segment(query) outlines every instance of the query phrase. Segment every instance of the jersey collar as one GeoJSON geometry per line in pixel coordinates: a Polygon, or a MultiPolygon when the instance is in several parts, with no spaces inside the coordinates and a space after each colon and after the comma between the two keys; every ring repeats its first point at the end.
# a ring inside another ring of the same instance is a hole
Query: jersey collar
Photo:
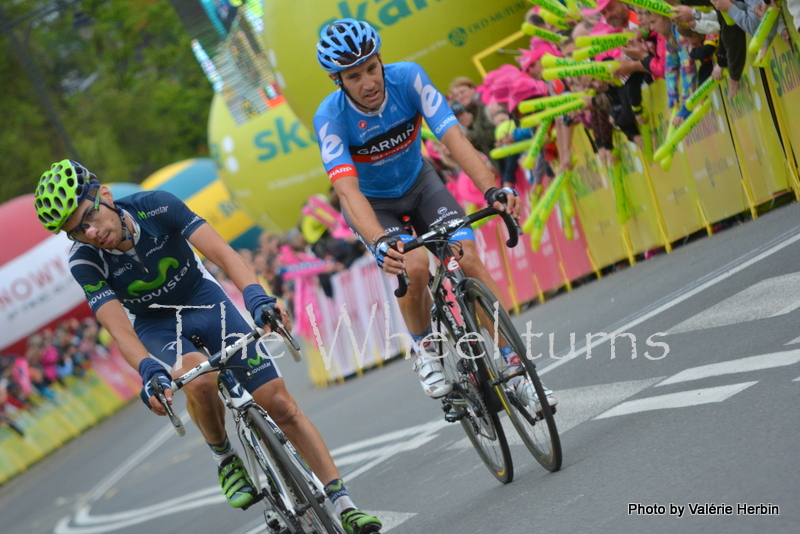
{"type": "Polygon", "coordinates": [[[382,116],[387,104],[389,97],[389,93],[386,89],[384,90],[385,96],[384,101],[379,109],[373,112],[366,112],[359,109],[346,92],[345,94],[345,98],[348,104],[354,111],[363,116],[369,117],[382,116]]]}

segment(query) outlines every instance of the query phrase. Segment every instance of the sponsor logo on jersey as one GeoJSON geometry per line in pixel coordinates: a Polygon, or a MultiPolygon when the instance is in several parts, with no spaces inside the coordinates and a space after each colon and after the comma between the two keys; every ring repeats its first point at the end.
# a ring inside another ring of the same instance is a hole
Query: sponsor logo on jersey
{"type": "Polygon", "coordinates": [[[93,293],[99,290],[108,283],[104,280],[100,280],[97,284],[91,285],[83,285],[82,287],[87,297],[93,293]]]}
{"type": "Polygon", "coordinates": [[[133,266],[133,264],[129,263],[127,263],[118,269],[114,271],[113,272],[113,277],[117,277],[124,273],[125,271],[130,270],[133,266]]]}
{"type": "Polygon", "coordinates": [[[417,138],[422,118],[418,112],[416,116],[409,120],[401,123],[384,133],[370,139],[364,144],[360,146],[350,146],[350,152],[352,157],[355,162],[362,163],[376,162],[408,149],[417,138]]]}
{"type": "Polygon", "coordinates": [[[157,277],[148,283],[142,280],[135,280],[128,285],[128,292],[131,296],[138,297],[140,293],[158,288],[166,282],[167,278],[167,273],[170,268],[177,268],[179,264],[177,259],[170,257],[165,257],[160,260],[159,261],[157,269],[158,273],[157,277]]]}
{"type": "Polygon", "coordinates": [[[431,118],[441,105],[444,100],[443,96],[439,92],[436,88],[429,84],[423,84],[421,74],[418,73],[414,83],[414,88],[420,96],[424,115],[427,118],[431,118]]]}
{"type": "Polygon", "coordinates": [[[327,130],[330,123],[327,121],[319,131],[321,155],[324,163],[328,164],[344,152],[344,146],[342,140],[338,135],[332,134],[328,135],[327,130]]]}
{"type": "Polygon", "coordinates": [[[141,211],[137,211],[137,215],[139,219],[145,219],[153,216],[167,213],[168,209],[168,206],[160,206],[148,212],[141,211]]]}
{"type": "Polygon", "coordinates": [[[363,120],[362,120],[358,122],[358,127],[363,130],[366,129],[367,125],[367,122],[363,120]]]}
{"type": "Polygon", "coordinates": [[[357,177],[356,169],[353,165],[349,164],[342,164],[334,167],[328,171],[329,178],[332,182],[337,180],[343,177],[350,176],[357,177]]]}
{"type": "Polygon", "coordinates": [[[145,253],[145,257],[149,257],[152,253],[157,251],[163,248],[167,243],[169,239],[169,235],[163,235],[163,240],[159,245],[159,240],[162,236],[150,236],[154,243],[154,246],[145,253]]]}

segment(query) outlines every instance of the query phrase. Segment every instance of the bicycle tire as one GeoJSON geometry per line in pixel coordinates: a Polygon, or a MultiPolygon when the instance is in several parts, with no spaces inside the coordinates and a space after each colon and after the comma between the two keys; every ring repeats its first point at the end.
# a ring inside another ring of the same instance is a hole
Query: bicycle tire
{"type": "Polygon", "coordinates": [[[484,358],[481,358],[489,372],[493,384],[502,377],[506,366],[501,358],[495,358],[494,349],[494,332],[489,332],[480,320],[478,309],[482,310],[493,323],[496,313],[497,321],[494,327],[501,345],[503,338],[520,357],[525,373],[535,388],[542,410],[532,415],[517,399],[511,387],[504,382],[498,383],[494,386],[501,399],[504,409],[523,442],[534,457],[545,469],[553,472],[560,469],[562,462],[562,454],[560,440],[552,410],[549,405],[534,364],[527,357],[527,347],[502,306],[494,307],[498,301],[483,283],[474,279],[467,279],[464,283],[464,305],[468,311],[466,319],[469,328],[481,334],[484,358]]]}
{"type": "Polygon", "coordinates": [[[486,372],[479,367],[466,372],[464,368],[458,369],[459,356],[454,341],[457,337],[446,320],[438,316],[438,311],[444,303],[441,298],[437,298],[437,312],[434,316],[434,324],[445,339],[437,341],[437,349],[442,357],[445,374],[452,384],[459,383],[469,399],[466,403],[466,414],[460,422],[470,442],[480,458],[495,479],[504,484],[508,484],[513,480],[514,472],[512,459],[508,443],[497,413],[489,408],[483,392],[477,385],[485,382],[486,372]],[[475,405],[482,414],[476,412],[475,405]]]}
{"type": "Polygon", "coordinates": [[[248,409],[247,414],[251,424],[259,434],[258,438],[265,443],[273,457],[277,468],[281,470],[286,482],[293,487],[288,488],[292,493],[298,507],[309,506],[303,515],[292,518],[297,520],[295,526],[299,525],[303,534],[345,534],[339,521],[327,508],[324,504],[324,494],[322,503],[319,496],[311,489],[315,484],[306,471],[304,467],[299,467],[294,456],[280,440],[262,414],[259,407],[253,406],[248,409]]]}

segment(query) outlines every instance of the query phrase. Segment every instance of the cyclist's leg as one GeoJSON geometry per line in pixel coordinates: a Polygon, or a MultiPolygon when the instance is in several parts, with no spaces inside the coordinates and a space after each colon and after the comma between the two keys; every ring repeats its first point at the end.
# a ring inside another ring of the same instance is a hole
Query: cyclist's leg
{"type": "MultiPolygon", "coordinates": [[[[199,336],[209,349],[215,352],[220,349],[223,329],[220,303],[227,299],[219,286],[209,281],[195,296],[194,304],[214,305],[209,309],[187,308],[182,310],[180,328],[174,315],[156,319],[149,318],[141,323],[138,319],[135,328],[150,354],[171,370],[172,376],[178,376],[192,369],[207,359],[206,355],[198,350],[192,340],[193,336],[199,336]]],[[[246,507],[252,502],[258,492],[247,474],[243,464],[225,431],[225,408],[218,395],[216,379],[216,373],[208,373],[198,377],[183,388],[186,395],[188,412],[209,446],[218,467],[219,480],[223,493],[233,507],[246,507]]],[[[238,314],[231,303],[227,308],[238,314]]]]}
{"type": "MultiPolygon", "coordinates": [[[[135,326],[138,334],[151,356],[167,368],[173,377],[184,373],[206,360],[206,356],[197,349],[187,334],[187,327],[196,321],[193,312],[201,310],[190,310],[183,314],[182,336],[177,336],[177,326],[175,317],[164,317],[157,320],[151,319],[144,321],[137,319],[135,326]],[[181,353],[179,358],[178,349],[181,353]]],[[[198,377],[183,388],[187,398],[187,408],[192,419],[198,427],[208,443],[219,443],[225,439],[224,418],[224,407],[217,394],[215,374],[210,373],[198,377]]]]}
{"type": "MultiPolygon", "coordinates": [[[[349,495],[339,472],[321,435],[311,421],[299,407],[293,397],[286,388],[283,378],[274,377],[264,383],[260,383],[256,389],[251,391],[255,401],[267,411],[311,469],[324,484],[326,494],[333,504],[336,511],[342,518],[348,532],[363,533],[378,532],[382,524],[378,519],[357,509],[349,495]]],[[[249,391],[252,384],[246,383],[249,391]]],[[[262,381],[257,376],[255,380],[262,381]]]]}

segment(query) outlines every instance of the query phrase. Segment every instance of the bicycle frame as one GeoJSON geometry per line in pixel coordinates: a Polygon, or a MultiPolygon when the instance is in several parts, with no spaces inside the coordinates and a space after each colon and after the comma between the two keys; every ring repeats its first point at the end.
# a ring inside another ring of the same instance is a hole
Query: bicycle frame
{"type": "MultiPolygon", "coordinates": [[[[301,509],[296,508],[290,494],[296,493],[297,484],[305,483],[298,480],[292,481],[287,479],[273,457],[273,448],[284,446],[288,451],[291,462],[304,471],[320,495],[325,495],[323,484],[299,456],[294,448],[263,407],[257,404],[252,396],[242,385],[228,362],[250,344],[263,338],[264,331],[257,328],[226,347],[172,382],[171,389],[177,391],[196,378],[209,372],[218,371],[218,388],[226,407],[231,411],[246,458],[249,473],[260,494],[248,507],[264,498],[278,506],[267,506],[267,512],[271,509],[285,521],[301,517],[308,509],[307,505],[301,505],[301,509]],[[251,420],[250,413],[254,408],[267,424],[267,429],[273,433],[274,439],[263,435],[264,431],[255,427],[251,420]],[[262,485],[260,472],[262,467],[268,478],[267,483],[262,485]]],[[[280,320],[277,315],[269,314],[271,328],[282,333],[289,349],[297,362],[300,358],[299,346],[287,331],[274,322],[280,320]]],[[[154,391],[164,406],[180,437],[186,433],[184,427],[167,402],[158,382],[155,378],[154,391]]]]}

